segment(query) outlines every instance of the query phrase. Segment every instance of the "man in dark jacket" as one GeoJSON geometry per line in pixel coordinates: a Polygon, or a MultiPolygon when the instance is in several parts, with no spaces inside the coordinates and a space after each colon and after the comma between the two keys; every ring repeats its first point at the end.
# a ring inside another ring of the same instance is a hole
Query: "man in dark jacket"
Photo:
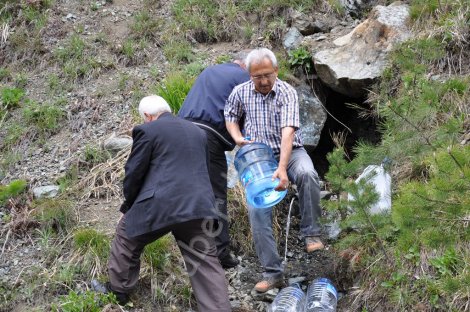
{"type": "Polygon", "coordinates": [[[249,75],[245,68],[244,60],[248,51],[243,51],[236,54],[234,62],[215,65],[207,68],[199,75],[187,96],[179,112],[178,116],[193,122],[206,132],[210,157],[209,173],[212,187],[216,200],[216,204],[219,215],[219,227],[216,241],[219,259],[224,268],[229,268],[237,266],[239,261],[231,255],[229,247],[230,243],[227,209],[227,165],[225,151],[232,151],[235,145],[225,126],[224,111],[225,102],[235,86],[249,80],[249,75]]]}
{"type": "Polygon", "coordinates": [[[144,120],[144,124],[137,126],[133,129],[133,144],[131,153],[125,166],[125,175],[123,188],[125,201],[120,210],[124,213],[118,224],[112,246],[108,266],[109,281],[107,289],[115,294],[122,305],[129,299],[128,294],[137,284],[140,266],[140,257],[146,245],[171,232],[174,236],[183,256],[197,302],[199,311],[230,311],[227,286],[223,269],[218,261],[215,240],[215,230],[211,226],[217,222],[217,212],[214,206],[214,198],[207,169],[208,163],[207,143],[205,133],[195,125],[172,115],[170,108],[164,99],[156,95],[143,98],[139,105],[139,112],[144,120]]]}

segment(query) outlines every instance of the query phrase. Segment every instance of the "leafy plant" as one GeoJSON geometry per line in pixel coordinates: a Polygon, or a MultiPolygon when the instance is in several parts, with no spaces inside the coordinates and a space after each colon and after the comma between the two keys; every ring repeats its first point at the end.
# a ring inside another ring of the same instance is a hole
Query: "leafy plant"
{"type": "Polygon", "coordinates": [[[288,62],[292,68],[300,67],[302,69],[304,73],[309,74],[313,72],[313,60],[311,55],[305,47],[300,47],[296,49],[289,51],[288,54],[289,55],[288,62]]]}

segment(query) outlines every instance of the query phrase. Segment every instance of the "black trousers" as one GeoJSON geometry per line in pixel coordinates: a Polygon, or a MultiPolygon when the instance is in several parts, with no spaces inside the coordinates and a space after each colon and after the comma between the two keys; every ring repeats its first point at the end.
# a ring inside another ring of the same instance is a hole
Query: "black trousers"
{"type": "Polygon", "coordinates": [[[181,251],[197,302],[199,311],[231,311],[228,293],[228,287],[224,272],[218,259],[214,237],[215,233],[213,228],[214,220],[198,219],[176,224],[150,233],[131,238],[126,235],[125,226],[125,214],[117,225],[115,237],[113,241],[108,266],[108,271],[111,289],[118,292],[127,293],[134,289],[138,281],[140,268],[140,258],[145,246],[170,232],[173,234],[181,251]]]}
{"type": "Polygon", "coordinates": [[[230,239],[229,234],[229,227],[227,207],[227,171],[228,169],[225,154],[225,146],[216,135],[211,131],[204,128],[207,136],[208,148],[210,156],[209,174],[212,187],[216,200],[216,207],[219,215],[218,230],[219,234],[215,238],[219,258],[226,256],[229,252],[230,239]]]}

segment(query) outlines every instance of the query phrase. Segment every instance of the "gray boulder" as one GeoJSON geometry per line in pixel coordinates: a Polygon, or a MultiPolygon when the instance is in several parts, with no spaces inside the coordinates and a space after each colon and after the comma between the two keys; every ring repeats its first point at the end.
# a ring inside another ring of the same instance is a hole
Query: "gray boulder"
{"type": "Polygon", "coordinates": [[[299,47],[301,42],[302,42],[303,37],[302,35],[297,28],[293,27],[291,27],[287,32],[285,36],[284,35],[283,45],[286,50],[291,50],[295,49],[299,47]]]}
{"type": "Polygon", "coordinates": [[[299,100],[300,121],[300,125],[302,132],[304,145],[307,146],[316,147],[320,139],[320,135],[326,120],[327,115],[326,112],[317,96],[314,94],[309,86],[304,84],[297,87],[296,88],[299,100]]]}
{"type": "Polygon", "coordinates": [[[409,6],[399,3],[394,3],[388,6],[376,6],[372,11],[369,18],[357,26],[348,34],[339,38],[334,41],[335,47],[316,52],[313,57],[315,68],[320,79],[333,90],[345,95],[356,98],[364,96],[368,87],[370,87],[382,73],[387,64],[388,56],[391,50],[396,44],[409,38],[411,34],[407,26],[407,22],[409,15],[409,6]]]}

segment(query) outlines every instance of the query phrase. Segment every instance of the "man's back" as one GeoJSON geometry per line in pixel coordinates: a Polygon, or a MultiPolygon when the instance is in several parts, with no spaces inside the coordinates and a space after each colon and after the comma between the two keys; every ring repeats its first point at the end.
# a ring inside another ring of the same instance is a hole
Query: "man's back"
{"type": "Polygon", "coordinates": [[[208,160],[205,133],[196,126],[189,122],[176,117],[166,112],[155,121],[138,126],[133,131],[134,142],[133,150],[126,166],[126,177],[124,181],[124,192],[126,199],[135,199],[131,208],[127,214],[127,221],[134,224],[130,229],[129,235],[137,235],[158,229],[173,224],[199,218],[216,217],[213,207],[214,198],[209,178],[207,166],[208,160]],[[147,162],[147,167],[141,164],[147,162]]]}
{"type": "Polygon", "coordinates": [[[223,114],[225,102],[228,97],[235,86],[249,80],[249,75],[245,70],[235,63],[225,63],[208,67],[199,75],[187,96],[178,114],[182,118],[191,120],[202,121],[208,123],[218,130],[225,130],[225,120],[223,114]]]}

